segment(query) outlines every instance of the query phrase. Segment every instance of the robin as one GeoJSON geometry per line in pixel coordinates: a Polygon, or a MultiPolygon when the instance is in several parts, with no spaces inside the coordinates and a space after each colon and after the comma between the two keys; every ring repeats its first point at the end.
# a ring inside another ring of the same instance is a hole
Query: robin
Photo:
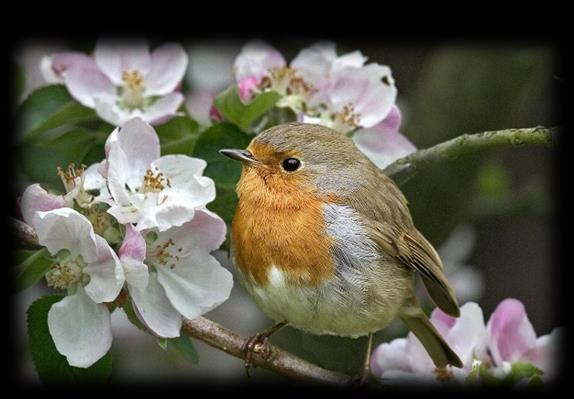
{"type": "Polygon", "coordinates": [[[398,316],[421,342],[438,369],[451,365],[462,368],[462,362],[436,330],[420,307],[414,293],[415,276],[420,276],[432,300],[444,312],[455,317],[459,317],[459,308],[454,292],[445,276],[442,263],[435,249],[414,226],[405,197],[395,183],[357,149],[349,138],[329,128],[314,124],[288,123],[268,129],[254,138],[246,149],[223,149],[221,153],[242,163],[242,173],[236,189],[239,200],[233,220],[231,234],[231,255],[240,282],[251,295],[258,306],[277,324],[251,338],[246,348],[246,367],[249,367],[252,352],[264,353],[269,336],[287,324],[315,335],[326,334],[353,338],[368,335],[368,349],[361,375],[363,383],[368,377],[373,333],[382,329],[398,316]]]}

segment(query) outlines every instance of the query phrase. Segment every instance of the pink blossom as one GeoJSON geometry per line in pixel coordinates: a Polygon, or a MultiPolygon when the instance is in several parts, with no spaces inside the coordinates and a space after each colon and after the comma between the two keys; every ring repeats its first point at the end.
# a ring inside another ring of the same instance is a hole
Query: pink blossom
{"type": "Polygon", "coordinates": [[[109,123],[120,126],[133,117],[139,117],[151,123],[159,123],[176,114],[184,99],[182,94],[176,90],[186,71],[188,60],[184,50],[179,44],[165,44],[150,52],[147,44],[143,42],[114,43],[98,41],[93,57],[79,53],[58,53],[43,61],[42,69],[47,80],[64,83],[72,96],[84,106],[95,109],[98,115],[109,123]]]}
{"type": "MultiPolygon", "coordinates": [[[[478,363],[484,365],[491,374],[499,378],[504,377],[511,371],[514,363],[531,363],[542,371],[544,379],[551,379],[555,373],[557,337],[562,334],[561,329],[556,329],[550,334],[537,338],[522,303],[515,299],[506,299],[499,304],[486,325],[482,311],[476,303],[470,301],[461,307],[461,315],[458,319],[447,315],[439,309],[435,309],[431,316],[431,322],[463,362],[463,369],[448,367],[453,379],[462,381],[478,363]]],[[[430,357],[422,345],[410,332],[406,338],[398,338],[388,343],[384,343],[375,349],[372,356],[371,367],[373,374],[383,382],[394,381],[415,380],[425,382],[436,382],[435,368],[430,357]]]]}
{"type": "Polygon", "coordinates": [[[380,168],[383,169],[396,160],[416,151],[416,147],[403,135],[399,132],[402,116],[398,107],[394,105],[386,118],[378,124],[370,128],[362,128],[356,131],[353,136],[353,140],[358,148],[374,163],[380,168]]]}
{"type": "Polygon", "coordinates": [[[298,120],[325,125],[346,134],[358,128],[371,128],[382,122],[389,115],[396,98],[396,89],[389,67],[373,63],[365,64],[368,59],[358,51],[338,56],[333,43],[319,43],[302,50],[289,65],[275,49],[265,43],[255,42],[246,45],[236,60],[235,72],[242,100],[247,101],[254,95],[271,89],[282,96],[276,106],[290,108],[296,113],[298,120]]]}

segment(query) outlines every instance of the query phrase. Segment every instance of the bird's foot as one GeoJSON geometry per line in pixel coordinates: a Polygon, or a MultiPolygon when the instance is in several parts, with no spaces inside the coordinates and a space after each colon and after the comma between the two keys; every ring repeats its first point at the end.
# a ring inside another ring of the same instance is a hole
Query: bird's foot
{"type": "Polygon", "coordinates": [[[370,370],[366,369],[366,371],[364,368],[361,372],[356,375],[352,377],[349,383],[350,386],[356,388],[363,388],[366,386],[370,379],[370,370]]]}
{"type": "Polygon", "coordinates": [[[261,332],[249,338],[244,345],[242,349],[244,356],[245,361],[244,363],[247,375],[250,376],[249,371],[252,365],[252,359],[254,354],[266,360],[270,357],[272,351],[269,345],[269,334],[265,332],[261,332]]]}

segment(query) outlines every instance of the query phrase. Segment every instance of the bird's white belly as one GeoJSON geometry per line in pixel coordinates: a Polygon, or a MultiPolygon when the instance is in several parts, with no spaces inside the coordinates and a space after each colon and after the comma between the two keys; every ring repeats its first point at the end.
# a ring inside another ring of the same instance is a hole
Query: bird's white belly
{"type": "Polygon", "coordinates": [[[293,327],[318,335],[324,334],[341,336],[356,337],[380,330],[389,324],[396,316],[401,303],[381,303],[380,296],[366,290],[359,291],[357,286],[341,287],[341,281],[324,283],[317,287],[294,285],[287,282],[284,275],[278,267],[272,265],[268,270],[268,283],[264,285],[252,285],[244,279],[240,279],[252,296],[259,307],[271,318],[278,322],[285,320],[293,327]]]}

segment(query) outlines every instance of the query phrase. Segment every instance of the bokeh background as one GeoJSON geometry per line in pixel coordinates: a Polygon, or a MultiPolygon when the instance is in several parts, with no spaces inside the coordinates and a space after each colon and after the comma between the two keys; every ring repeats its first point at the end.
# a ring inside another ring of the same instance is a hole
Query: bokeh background
{"type": "MultiPolygon", "coordinates": [[[[538,335],[548,334],[556,325],[556,271],[554,215],[556,200],[554,178],[555,152],[546,148],[514,147],[475,154],[424,170],[402,187],[418,227],[439,250],[462,303],[472,299],[480,304],[487,318],[501,300],[512,297],[523,301],[538,335]]],[[[550,43],[451,41],[428,43],[337,39],[339,54],[359,49],[372,61],[391,66],[398,90],[397,102],[403,113],[403,133],[420,149],[463,134],[510,128],[560,125],[556,95],[562,84],[556,50],[550,43]]],[[[195,364],[175,351],[162,349],[153,337],[142,333],[129,323],[120,308],[112,314],[114,334],[113,353],[114,365],[113,380],[125,382],[178,380],[199,381],[246,380],[243,362],[194,339],[200,360],[195,364]]],[[[182,37],[180,41],[189,50],[189,67],[184,84],[184,93],[199,90],[220,91],[233,82],[232,67],[234,58],[248,39],[238,40],[191,41],[182,37]]],[[[359,369],[367,341],[313,336],[287,327],[272,338],[273,343],[322,366],[354,374],[359,369]]],[[[244,336],[252,335],[271,324],[237,283],[229,300],[205,316],[244,336]]],[[[39,69],[42,56],[64,50],[90,51],[95,43],[82,41],[34,42],[22,43],[13,60],[21,67],[19,77],[24,87],[21,102],[32,89],[44,84],[39,69]]],[[[25,312],[30,302],[49,290],[41,283],[18,294],[16,302],[18,372],[31,382],[39,382],[27,350],[25,312]]],[[[268,40],[290,60],[302,49],[323,38],[268,40]]],[[[407,332],[399,322],[376,335],[377,343],[407,332]]],[[[283,378],[261,369],[251,372],[251,380],[279,380],[283,378]]],[[[215,254],[232,271],[225,251],[215,254]]],[[[18,194],[23,190],[25,182],[18,182],[18,194]]],[[[164,42],[153,38],[151,44],[164,42]]]]}

